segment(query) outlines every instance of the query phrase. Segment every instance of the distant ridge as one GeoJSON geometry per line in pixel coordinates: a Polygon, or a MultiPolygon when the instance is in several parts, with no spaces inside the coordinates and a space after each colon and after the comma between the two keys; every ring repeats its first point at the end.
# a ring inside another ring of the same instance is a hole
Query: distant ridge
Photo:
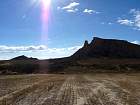
{"type": "Polygon", "coordinates": [[[92,41],[90,42],[92,43],[88,43],[88,41],[85,41],[84,46],[71,56],[73,58],[77,59],[94,58],[101,58],[105,57],[110,58],[140,58],[140,45],[134,44],[131,43],[125,40],[110,39],[106,39],[95,37],[94,37],[92,41]]]}
{"type": "Polygon", "coordinates": [[[140,45],[134,44],[131,43],[125,40],[110,39],[106,39],[95,37],[94,37],[90,44],[88,41],[85,41],[84,46],[72,55],[73,56],[63,58],[53,59],[39,60],[35,58],[30,58],[23,55],[19,56],[7,61],[1,61],[0,66],[0,74],[11,74],[15,73],[20,74],[26,73],[24,74],[35,73],[57,73],[62,74],[73,73],[71,74],[78,73],[127,73],[131,73],[140,72],[140,45]]]}
{"type": "Polygon", "coordinates": [[[33,57],[30,58],[23,55],[21,56],[19,56],[12,59],[10,60],[39,60],[36,58],[31,58],[33,57]]]}

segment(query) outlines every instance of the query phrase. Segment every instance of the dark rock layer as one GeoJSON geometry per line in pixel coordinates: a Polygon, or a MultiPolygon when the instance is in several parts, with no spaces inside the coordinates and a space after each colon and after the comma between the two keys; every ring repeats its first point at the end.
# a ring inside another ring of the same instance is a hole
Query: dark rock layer
{"type": "Polygon", "coordinates": [[[127,41],[123,40],[109,39],[105,39],[94,37],[94,38],[90,44],[89,45],[87,41],[86,40],[84,46],[80,49],[74,54],[73,53],[72,58],[79,59],[92,58],[90,57],[96,58],[100,58],[104,57],[111,58],[140,58],[140,45],[133,44],[127,41]]]}
{"type": "Polygon", "coordinates": [[[29,58],[23,55],[21,56],[19,56],[12,59],[10,60],[39,60],[36,58],[31,58],[33,57],[29,58]]]}

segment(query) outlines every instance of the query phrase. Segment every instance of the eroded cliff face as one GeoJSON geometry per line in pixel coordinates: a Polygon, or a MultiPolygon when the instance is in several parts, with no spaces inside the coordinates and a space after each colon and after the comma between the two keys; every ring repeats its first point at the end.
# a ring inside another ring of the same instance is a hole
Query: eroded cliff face
{"type": "Polygon", "coordinates": [[[88,41],[85,41],[85,42],[84,46],[80,49],[74,54],[71,56],[76,59],[80,59],[91,58],[91,57],[96,58],[106,57],[111,58],[140,58],[140,45],[133,44],[129,42],[124,40],[108,39],[104,39],[96,37],[94,37],[92,41],[88,45],[88,41]]]}

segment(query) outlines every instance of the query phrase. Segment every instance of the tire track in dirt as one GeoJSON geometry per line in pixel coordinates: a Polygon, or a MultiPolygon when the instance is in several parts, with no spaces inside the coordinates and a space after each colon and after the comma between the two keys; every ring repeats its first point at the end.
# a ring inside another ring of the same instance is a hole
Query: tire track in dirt
{"type": "Polygon", "coordinates": [[[92,91],[91,87],[87,86],[92,82],[86,80],[86,79],[81,76],[73,75],[75,76],[71,76],[67,78],[67,79],[62,86],[60,90],[57,94],[57,98],[56,99],[52,105],[102,105],[102,102],[96,97],[92,91]]]}
{"type": "Polygon", "coordinates": [[[60,76],[60,79],[56,78],[58,79],[54,78],[51,78],[49,81],[47,80],[38,85],[39,86],[35,89],[31,91],[27,94],[25,94],[24,93],[23,98],[22,97],[19,101],[17,100],[14,105],[42,105],[45,99],[46,101],[47,97],[51,97],[50,96],[54,90],[56,94],[57,91],[63,83],[65,79],[64,77],[62,80],[60,76]]]}
{"type": "Polygon", "coordinates": [[[55,84],[58,86],[57,84],[62,81],[63,81],[64,77],[59,77],[59,80],[58,77],[52,77],[54,76],[47,78],[45,78],[42,80],[31,85],[29,85],[25,87],[23,87],[23,88],[13,92],[2,97],[0,97],[0,105],[33,105],[35,100],[35,102],[38,102],[38,98],[42,95],[44,95],[44,93],[50,90],[51,90],[51,89],[53,86],[55,84]],[[55,83],[53,82],[57,81],[57,83],[55,83]]]}
{"type": "Polygon", "coordinates": [[[106,76],[105,78],[101,78],[99,79],[93,76],[94,77],[87,75],[74,75],[60,76],[56,75],[58,76],[54,76],[43,79],[42,82],[37,82],[37,83],[25,88],[21,90],[17,90],[17,92],[12,92],[14,93],[9,94],[2,99],[4,103],[0,104],[1,105],[140,105],[140,82],[136,81],[135,82],[131,81],[127,81],[129,83],[125,83],[127,82],[120,79],[117,79],[113,80],[113,79],[106,76]]]}
{"type": "Polygon", "coordinates": [[[82,76],[78,76],[77,79],[78,82],[77,87],[78,96],[79,96],[78,100],[76,105],[103,105],[102,101],[100,100],[92,90],[91,86],[90,86],[92,82],[90,81],[89,81],[82,76]]]}
{"type": "Polygon", "coordinates": [[[135,81],[127,80],[123,80],[121,81],[117,81],[116,85],[117,84],[121,89],[128,91],[127,98],[125,101],[127,102],[125,103],[129,103],[131,105],[140,105],[140,83],[135,81]]]}
{"type": "MultiPolygon", "coordinates": [[[[15,91],[19,90],[23,88],[26,88],[28,86],[38,82],[46,77],[47,76],[45,75],[27,75],[23,76],[21,75],[19,76],[13,76],[13,77],[11,76],[7,76],[0,79],[0,97],[5,96],[3,95],[9,94],[15,91]]],[[[50,76],[48,76],[47,74],[48,77],[52,77],[50,76]]]]}
{"type": "Polygon", "coordinates": [[[62,84],[58,86],[57,84],[55,89],[54,87],[51,91],[49,91],[48,95],[44,98],[44,102],[43,100],[39,105],[74,105],[74,101],[75,99],[74,95],[75,95],[74,91],[71,90],[73,90],[70,84],[68,83],[71,82],[72,82],[68,76],[65,81],[64,80],[62,84]],[[71,97],[72,96],[74,97],[71,97]]]}
{"type": "Polygon", "coordinates": [[[37,82],[31,85],[29,85],[21,89],[15,91],[2,97],[0,97],[0,105],[10,105],[17,99],[27,93],[35,89],[36,87],[37,89],[37,87],[40,83],[44,81],[45,80],[38,82],[37,82]]]}
{"type": "MultiPolygon", "coordinates": [[[[124,88],[118,85],[118,82],[110,79],[109,78],[107,79],[100,80],[96,81],[98,80],[93,80],[93,78],[88,78],[90,77],[85,76],[85,78],[93,82],[92,85],[94,87],[96,87],[95,90],[93,88],[94,92],[94,94],[95,92],[97,96],[98,95],[105,105],[107,104],[112,105],[140,105],[140,103],[139,98],[134,96],[135,95],[131,95],[131,92],[124,88]]],[[[129,85],[130,87],[130,84],[129,85]]]]}
{"type": "Polygon", "coordinates": [[[116,86],[116,84],[107,79],[108,80],[102,79],[104,80],[95,80],[90,78],[86,76],[86,80],[87,79],[90,81],[92,81],[91,87],[94,94],[101,100],[103,104],[108,105],[127,105],[125,101],[126,100],[121,99],[123,98],[126,99],[128,94],[128,92],[123,90],[124,89],[119,88],[121,87],[116,86]]]}
{"type": "Polygon", "coordinates": [[[59,88],[60,87],[62,83],[58,82],[57,83],[55,82],[46,82],[48,83],[44,82],[43,84],[39,84],[41,85],[34,90],[27,94],[24,98],[17,102],[16,101],[14,105],[43,105],[41,104],[43,100],[44,102],[44,99],[48,97],[49,96],[50,98],[50,93],[52,93],[52,90],[55,90],[56,93],[57,88],[59,88]]]}

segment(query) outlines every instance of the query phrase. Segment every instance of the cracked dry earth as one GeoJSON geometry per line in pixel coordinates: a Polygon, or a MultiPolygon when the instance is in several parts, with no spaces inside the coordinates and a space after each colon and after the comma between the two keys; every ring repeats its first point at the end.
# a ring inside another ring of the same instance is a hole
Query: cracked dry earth
{"type": "Polygon", "coordinates": [[[11,76],[4,76],[0,77],[0,105],[140,105],[140,74],[83,74],[79,75],[33,75],[11,76]]]}

